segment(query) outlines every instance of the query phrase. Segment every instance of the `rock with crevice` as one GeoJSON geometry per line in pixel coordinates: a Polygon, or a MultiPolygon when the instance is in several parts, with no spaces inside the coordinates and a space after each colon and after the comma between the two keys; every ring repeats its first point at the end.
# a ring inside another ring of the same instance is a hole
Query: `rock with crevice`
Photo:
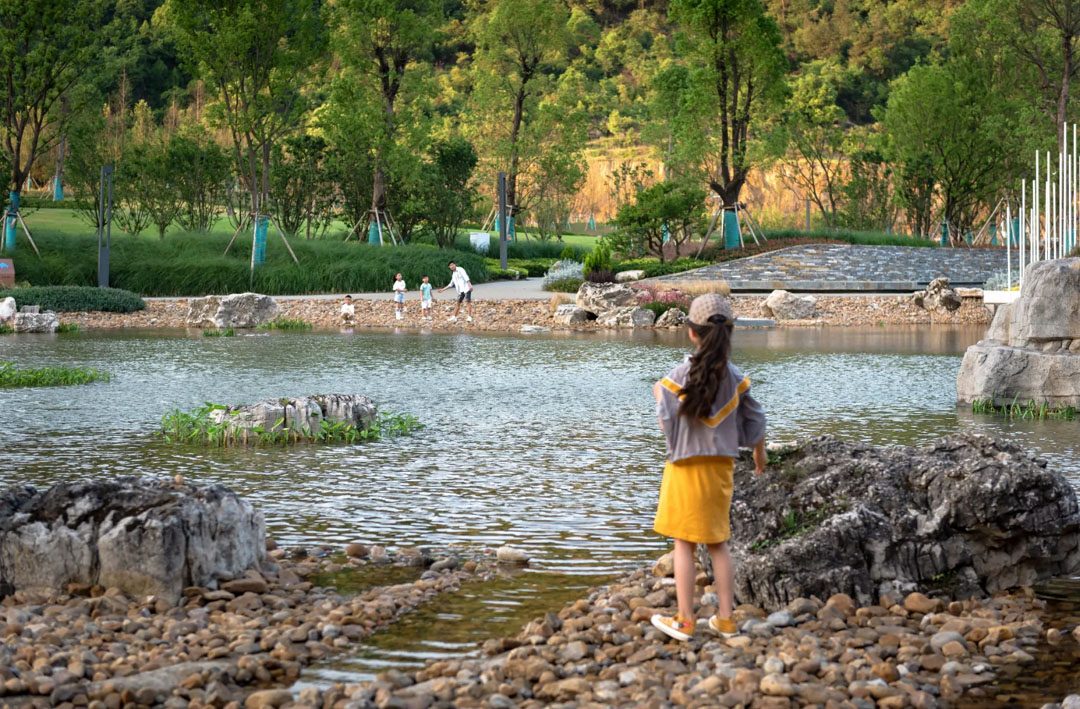
{"type": "Polygon", "coordinates": [[[229,406],[212,411],[209,418],[216,423],[227,423],[234,433],[259,429],[266,432],[294,431],[310,435],[318,432],[324,422],[341,423],[360,429],[367,429],[375,424],[377,409],[373,400],[368,396],[341,394],[322,394],[303,397],[268,399],[250,404],[229,406]]]}
{"type": "Polygon", "coordinates": [[[181,596],[182,589],[189,586],[216,587],[219,580],[240,576],[246,569],[261,567],[266,561],[265,525],[262,514],[232,491],[220,485],[201,487],[136,477],[125,477],[109,480],[62,483],[41,491],[30,485],[15,486],[0,494],[0,597],[20,590],[51,595],[62,594],[70,584],[113,587],[136,596],[156,596],[175,603],[181,596]]]}
{"type": "Polygon", "coordinates": [[[687,314],[681,309],[677,307],[672,307],[663,313],[655,322],[655,327],[680,327],[686,324],[688,320],[687,314]]]}
{"type": "Polygon", "coordinates": [[[749,458],[738,461],[731,515],[736,562],[736,595],[739,601],[777,610],[798,598],[845,593],[868,605],[884,592],[930,591],[960,597],[982,595],[1080,572],[1080,512],[1075,491],[1062,475],[1047,468],[1046,461],[1025,452],[1013,444],[973,433],[960,433],[920,448],[871,446],[822,436],[785,451],[765,476],[754,476],[749,458]]]}
{"type": "Polygon", "coordinates": [[[572,325],[585,323],[590,320],[590,313],[583,308],[575,304],[565,303],[558,306],[554,314],[554,318],[557,323],[564,325],[572,325]]]}
{"type": "Polygon", "coordinates": [[[279,307],[275,300],[270,296],[248,292],[223,296],[210,296],[195,298],[190,301],[186,318],[187,325],[191,327],[218,328],[233,328],[250,329],[268,323],[278,315],[279,307]]]}

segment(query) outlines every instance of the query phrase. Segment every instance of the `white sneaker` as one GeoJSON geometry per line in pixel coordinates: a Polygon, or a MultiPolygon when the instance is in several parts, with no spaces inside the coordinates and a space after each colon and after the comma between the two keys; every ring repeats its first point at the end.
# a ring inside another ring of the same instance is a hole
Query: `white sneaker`
{"type": "Polygon", "coordinates": [[[397,312],[396,315],[396,319],[399,320],[403,319],[403,316],[401,312],[397,312]]]}
{"type": "Polygon", "coordinates": [[[469,323],[473,322],[473,318],[470,316],[469,315],[466,319],[466,322],[470,322],[469,323]]]}
{"type": "Polygon", "coordinates": [[[457,321],[457,317],[455,316],[450,316],[449,321],[450,322],[455,322],[457,321]]]}

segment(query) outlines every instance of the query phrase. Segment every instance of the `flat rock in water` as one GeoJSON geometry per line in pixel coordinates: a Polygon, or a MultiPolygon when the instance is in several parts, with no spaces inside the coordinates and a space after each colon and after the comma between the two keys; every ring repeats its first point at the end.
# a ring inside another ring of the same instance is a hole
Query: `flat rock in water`
{"type": "Polygon", "coordinates": [[[741,602],[777,611],[798,598],[826,598],[842,592],[870,605],[884,592],[902,595],[917,590],[961,597],[1029,585],[1080,571],[1080,509],[1073,486],[1039,460],[1013,444],[973,433],[960,433],[920,448],[876,447],[823,435],[787,452],[762,477],[755,476],[748,456],[738,460],[731,515],[736,563],[736,597],[741,602]]]}
{"type": "Polygon", "coordinates": [[[501,546],[496,551],[496,557],[498,561],[506,563],[525,564],[531,559],[530,555],[524,551],[510,546],[501,546]]]}
{"type": "Polygon", "coordinates": [[[265,526],[262,514],[228,488],[216,484],[200,488],[134,477],[125,477],[109,480],[57,484],[42,492],[29,485],[13,487],[0,494],[0,597],[21,589],[52,595],[63,593],[70,584],[114,587],[138,597],[154,595],[176,603],[185,587],[215,585],[220,578],[232,578],[265,563],[265,526]]]}

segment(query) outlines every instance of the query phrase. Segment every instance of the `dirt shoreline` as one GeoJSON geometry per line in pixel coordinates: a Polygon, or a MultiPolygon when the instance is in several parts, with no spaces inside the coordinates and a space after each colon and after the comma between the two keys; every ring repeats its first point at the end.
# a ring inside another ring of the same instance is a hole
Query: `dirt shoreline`
{"type": "MultiPolygon", "coordinates": [[[[394,315],[394,303],[384,300],[355,300],[355,330],[396,328],[490,332],[517,332],[527,325],[556,331],[585,331],[615,329],[592,322],[570,326],[556,322],[553,315],[557,298],[551,300],[485,300],[473,303],[473,323],[466,322],[464,308],[457,322],[448,321],[453,309],[452,301],[435,301],[433,318],[424,320],[417,301],[407,302],[404,318],[398,321],[394,315]]],[[[819,316],[813,320],[781,321],[776,324],[781,327],[856,326],[955,324],[990,324],[991,314],[978,298],[965,298],[962,307],[953,313],[931,313],[915,306],[905,294],[855,297],[819,296],[817,301],[819,316]]],[[[98,312],[87,313],[67,312],[58,314],[61,323],[75,323],[86,329],[150,328],[186,328],[187,300],[149,301],[146,310],[125,314],[98,312]]],[[[339,313],[340,304],[333,300],[310,298],[279,301],[280,317],[302,320],[321,330],[340,330],[343,326],[339,313]]],[[[764,296],[733,296],[732,301],[737,318],[761,318],[764,296]]],[[[562,302],[572,302],[570,295],[562,302]]]]}

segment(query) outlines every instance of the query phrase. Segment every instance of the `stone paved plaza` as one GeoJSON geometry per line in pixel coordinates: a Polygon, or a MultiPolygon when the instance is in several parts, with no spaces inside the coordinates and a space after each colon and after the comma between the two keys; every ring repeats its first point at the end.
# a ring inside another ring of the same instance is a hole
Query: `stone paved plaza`
{"type": "Polygon", "coordinates": [[[946,276],[954,286],[981,287],[987,278],[1006,269],[1006,253],[999,249],[937,248],[890,246],[832,245],[802,245],[657,278],[666,282],[697,280],[726,280],[733,290],[769,290],[778,289],[812,291],[910,291],[924,288],[934,278],[946,276]]]}

